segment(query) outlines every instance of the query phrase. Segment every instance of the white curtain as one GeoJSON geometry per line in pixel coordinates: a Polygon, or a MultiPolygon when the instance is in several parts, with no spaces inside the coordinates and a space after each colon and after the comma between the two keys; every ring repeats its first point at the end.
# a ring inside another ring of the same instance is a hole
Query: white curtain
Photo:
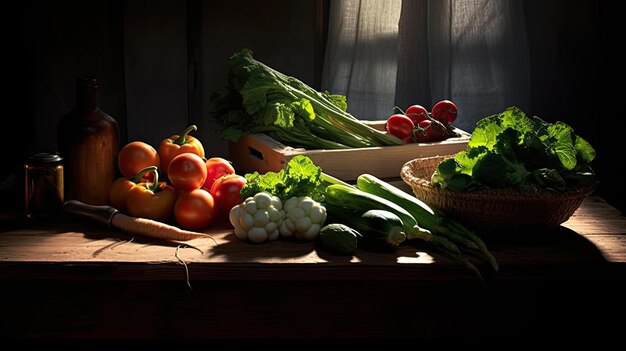
{"type": "Polygon", "coordinates": [[[349,112],[361,119],[386,119],[396,105],[404,109],[413,104],[420,104],[429,109],[439,100],[450,99],[458,105],[459,113],[455,126],[471,131],[479,118],[501,111],[508,106],[515,105],[530,112],[529,57],[522,0],[331,0],[328,41],[321,88],[347,96],[349,112]]]}

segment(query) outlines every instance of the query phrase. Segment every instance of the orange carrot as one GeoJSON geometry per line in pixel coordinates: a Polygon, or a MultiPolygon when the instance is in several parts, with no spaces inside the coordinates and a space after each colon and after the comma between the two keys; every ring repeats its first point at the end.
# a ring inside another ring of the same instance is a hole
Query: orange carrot
{"type": "Polygon", "coordinates": [[[143,218],[131,217],[125,215],[118,212],[111,218],[111,223],[113,227],[118,228],[126,232],[159,239],[183,241],[201,238],[209,238],[215,242],[215,240],[208,234],[189,231],[157,221],[143,218]]]}

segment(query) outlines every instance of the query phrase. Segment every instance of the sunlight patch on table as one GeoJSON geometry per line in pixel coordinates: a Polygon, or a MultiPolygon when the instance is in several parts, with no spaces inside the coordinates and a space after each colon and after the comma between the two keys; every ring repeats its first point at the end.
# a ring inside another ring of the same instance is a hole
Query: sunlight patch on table
{"type": "Polygon", "coordinates": [[[397,257],[397,263],[404,264],[430,264],[434,263],[434,259],[432,256],[425,252],[415,252],[416,256],[401,256],[397,257]]]}

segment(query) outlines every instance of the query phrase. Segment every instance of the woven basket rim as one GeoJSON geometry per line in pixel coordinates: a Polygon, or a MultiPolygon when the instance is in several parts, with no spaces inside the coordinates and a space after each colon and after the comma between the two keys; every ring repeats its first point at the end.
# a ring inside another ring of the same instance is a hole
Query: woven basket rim
{"type": "Polygon", "coordinates": [[[483,200],[486,198],[496,198],[500,200],[522,201],[527,200],[560,201],[579,198],[590,194],[596,189],[595,185],[586,186],[570,189],[564,192],[557,192],[539,188],[501,188],[481,189],[465,192],[460,192],[441,188],[433,184],[430,180],[416,176],[412,171],[416,165],[434,160],[440,161],[454,156],[448,155],[446,156],[436,156],[414,159],[405,163],[401,169],[400,175],[403,180],[412,187],[418,187],[425,191],[435,192],[448,197],[458,197],[456,198],[483,200]]]}
{"type": "Polygon", "coordinates": [[[400,176],[412,189],[416,197],[456,219],[473,227],[485,230],[522,230],[539,227],[546,228],[555,227],[566,221],[577,210],[584,198],[595,190],[595,185],[576,188],[563,192],[558,192],[537,188],[528,189],[516,188],[483,189],[467,192],[460,192],[447,189],[443,189],[429,182],[432,174],[440,161],[454,155],[446,155],[414,159],[405,163],[400,172],[400,176]]]}

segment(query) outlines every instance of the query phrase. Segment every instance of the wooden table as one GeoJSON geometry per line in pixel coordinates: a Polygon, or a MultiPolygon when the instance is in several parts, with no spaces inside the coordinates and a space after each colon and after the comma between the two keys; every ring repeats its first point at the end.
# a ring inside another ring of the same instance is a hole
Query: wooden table
{"type": "Polygon", "coordinates": [[[209,338],[225,341],[305,338],[309,340],[348,338],[359,340],[393,337],[523,338],[538,336],[598,335],[617,336],[618,326],[607,321],[611,315],[623,320],[626,273],[626,218],[598,197],[587,198],[572,218],[557,230],[489,240],[488,245],[502,267],[497,274],[479,260],[475,261],[485,276],[484,283],[468,270],[420,243],[403,244],[393,252],[360,251],[352,257],[335,256],[311,243],[280,241],[258,245],[239,241],[229,229],[212,231],[218,245],[208,239],[196,239],[184,244],[154,241],[68,219],[54,225],[27,225],[20,221],[3,220],[0,235],[0,277],[2,301],[0,335],[15,337],[58,338],[70,337],[127,338],[209,338]]]}

